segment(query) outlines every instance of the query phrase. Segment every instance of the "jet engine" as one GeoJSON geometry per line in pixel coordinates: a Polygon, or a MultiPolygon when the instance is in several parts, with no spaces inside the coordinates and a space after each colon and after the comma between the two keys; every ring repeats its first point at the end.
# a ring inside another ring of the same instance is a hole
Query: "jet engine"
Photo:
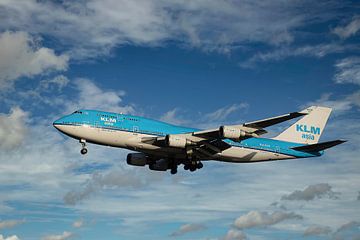
{"type": "Polygon", "coordinates": [[[251,137],[253,135],[245,131],[238,128],[235,128],[227,126],[221,126],[219,129],[219,131],[220,137],[225,138],[238,140],[243,139],[247,137],[251,137]]]}
{"type": "Polygon", "coordinates": [[[144,166],[148,163],[148,159],[146,155],[142,153],[131,153],[127,155],[127,164],[137,166],[144,166]]]}
{"type": "Polygon", "coordinates": [[[149,164],[149,168],[150,170],[161,171],[167,171],[165,170],[170,169],[170,164],[168,159],[160,159],[153,163],[149,164]]]}
{"type": "Polygon", "coordinates": [[[182,136],[176,135],[166,135],[165,140],[165,142],[166,146],[170,147],[181,148],[185,148],[186,146],[191,144],[191,141],[187,139],[182,136]]]}

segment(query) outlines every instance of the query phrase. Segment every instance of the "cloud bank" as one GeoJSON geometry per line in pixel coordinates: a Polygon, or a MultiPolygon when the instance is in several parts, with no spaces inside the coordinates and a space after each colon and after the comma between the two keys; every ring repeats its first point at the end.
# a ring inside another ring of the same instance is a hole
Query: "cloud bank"
{"type": "Polygon", "coordinates": [[[73,235],[73,233],[65,231],[61,234],[57,235],[48,235],[42,238],[42,240],[65,240],[71,238],[73,235]]]}
{"type": "Polygon", "coordinates": [[[299,200],[310,201],[315,199],[318,198],[328,197],[332,199],[337,199],[338,197],[338,193],[332,191],[332,187],[329,184],[325,183],[318,183],[320,184],[311,185],[307,187],[303,190],[297,190],[288,195],[285,195],[280,199],[285,200],[299,200]]]}
{"type": "Polygon", "coordinates": [[[192,232],[204,230],[206,227],[203,225],[201,224],[189,223],[181,226],[180,227],[177,231],[173,232],[170,236],[175,237],[181,236],[187,233],[192,232]]]}
{"type": "Polygon", "coordinates": [[[174,41],[187,46],[199,48],[208,51],[216,51],[228,54],[232,49],[251,42],[256,42],[268,45],[278,45],[291,43],[294,39],[295,29],[306,24],[325,21],[338,15],[334,10],[339,3],[324,4],[320,2],[300,1],[287,2],[276,0],[267,2],[261,1],[229,1],[201,0],[193,2],[177,0],[173,1],[139,0],[141,1],[91,0],[77,2],[69,1],[54,2],[50,1],[20,0],[15,2],[11,1],[1,1],[0,6],[2,17],[0,28],[5,30],[9,28],[36,34],[41,33],[56,39],[63,39],[57,43],[65,49],[70,49],[69,54],[74,58],[93,58],[100,55],[109,54],[114,47],[127,44],[149,46],[156,46],[168,41],[174,41]]]}
{"type": "Polygon", "coordinates": [[[286,220],[293,219],[300,219],[304,218],[300,215],[296,214],[292,212],[286,212],[276,211],[272,213],[256,211],[251,211],[246,214],[241,216],[235,220],[234,225],[236,228],[241,229],[245,229],[257,227],[261,227],[273,225],[286,220]]]}
{"type": "Polygon", "coordinates": [[[336,70],[336,73],[334,77],[334,81],[337,83],[350,83],[360,85],[360,57],[347,57],[336,62],[335,66],[336,70]]]}
{"type": "Polygon", "coordinates": [[[19,146],[23,141],[26,135],[27,131],[27,127],[26,122],[28,115],[28,113],[18,107],[12,107],[9,114],[0,114],[0,149],[7,150],[13,149],[19,146]]]}
{"type": "Polygon", "coordinates": [[[39,74],[43,74],[54,71],[65,71],[68,66],[69,57],[65,54],[57,55],[52,48],[40,47],[40,44],[38,40],[32,37],[27,32],[14,32],[6,31],[0,34],[0,91],[2,91],[12,87],[15,80],[21,77],[32,77],[39,74]]]}
{"type": "Polygon", "coordinates": [[[0,240],[21,240],[15,235],[13,235],[8,237],[4,237],[4,236],[0,234],[0,240]]]}
{"type": "Polygon", "coordinates": [[[354,16],[351,21],[347,24],[341,26],[337,26],[337,27],[333,29],[333,33],[339,36],[340,38],[345,39],[350,37],[356,34],[360,29],[360,16],[354,16]]]}

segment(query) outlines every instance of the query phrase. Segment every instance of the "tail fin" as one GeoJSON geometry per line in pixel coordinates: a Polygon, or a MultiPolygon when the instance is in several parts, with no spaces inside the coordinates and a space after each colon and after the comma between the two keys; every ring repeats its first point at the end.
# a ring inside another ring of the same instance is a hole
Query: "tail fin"
{"type": "Polygon", "coordinates": [[[306,113],[306,115],[276,137],[274,139],[305,144],[317,144],[323,131],[326,123],[330,115],[332,109],[331,108],[316,106],[312,106],[300,112],[302,113],[306,113]]]}

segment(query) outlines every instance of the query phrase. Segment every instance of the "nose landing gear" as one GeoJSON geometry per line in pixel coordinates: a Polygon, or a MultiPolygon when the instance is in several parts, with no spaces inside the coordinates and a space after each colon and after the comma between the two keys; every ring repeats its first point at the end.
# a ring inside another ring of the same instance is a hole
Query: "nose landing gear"
{"type": "Polygon", "coordinates": [[[82,152],[80,153],[84,155],[87,154],[88,150],[86,148],[82,148],[80,152],[82,152]]]}
{"type": "Polygon", "coordinates": [[[83,155],[85,155],[88,151],[86,147],[86,140],[84,139],[80,139],[79,142],[81,143],[82,147],[81,151],[79,152],[83,155]]]}

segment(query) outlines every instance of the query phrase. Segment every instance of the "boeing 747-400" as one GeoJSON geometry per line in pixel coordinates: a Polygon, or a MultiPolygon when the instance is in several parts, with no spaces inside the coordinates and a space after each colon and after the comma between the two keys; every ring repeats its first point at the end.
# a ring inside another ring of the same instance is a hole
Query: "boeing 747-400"
{"type": "Polygon", "coordinates": [[[172,174],[177,173],[178,166],[183,164],[185,170],[194,171],[203,167],[203,162],[211,160],[236,163],[245,163],[314,157],[321,156],[327,148],[343,143],[343,139],[318,143],[320,137],[331,112],[331,108],[317,106],[313,106],[304,110],[262,120],[249,122],[237,125],[224,125],[217,128],[205,130],[179,126],[143,117],[117,113],[106,112],[94,110],[78,110],[53,122],[54,127],[63,133],[78,140],[82,144],[81,154],[87,154],[86,142],[109,146],[130,149],[137,153],[129,153],[127,157],[127,163],[136,166],[143,166],[148,165],[151,170],[163,171],[170,170],[172,174]],[[261,136],[267,132],[264,128],[292,119],[302,117],[300,119],[284,131],[274,138],[264,138],[261,136]]]}

